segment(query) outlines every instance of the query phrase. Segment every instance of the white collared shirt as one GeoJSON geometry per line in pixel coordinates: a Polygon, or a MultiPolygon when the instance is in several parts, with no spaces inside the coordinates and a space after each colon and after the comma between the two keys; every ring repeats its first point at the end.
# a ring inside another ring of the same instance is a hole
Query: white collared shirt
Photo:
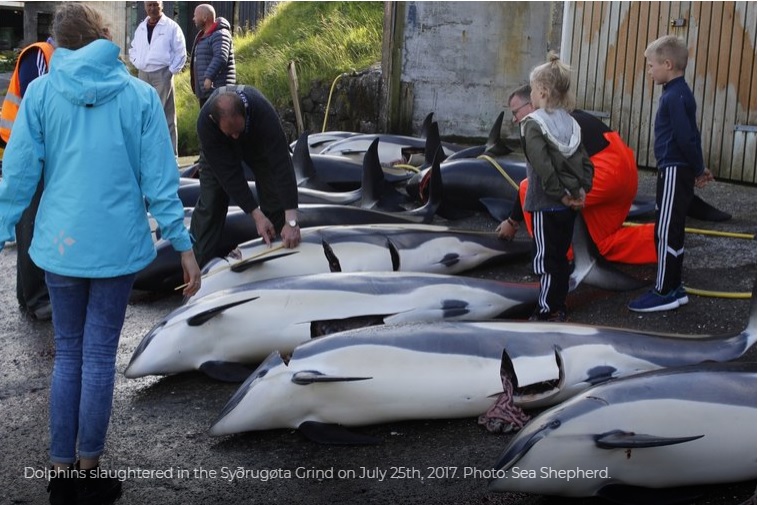
{"type": "Polygon", "coordinates": [[[185,64],[187,56],[185,38],[181,29],[177,23],[164,14],[154,28],[150,44],[147,39],[147,18],[137,26],[130,48],[129,57],[132,64],[139,70],[151,72],[168,67],[171,73],[175,74],[182,70],[185,64]]]}

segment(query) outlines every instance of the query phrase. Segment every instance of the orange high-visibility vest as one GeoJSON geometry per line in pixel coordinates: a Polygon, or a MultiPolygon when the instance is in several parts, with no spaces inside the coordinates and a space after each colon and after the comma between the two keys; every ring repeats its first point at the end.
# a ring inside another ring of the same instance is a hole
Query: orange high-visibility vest
{"type": "Polygon", "coordinates": [[[39,48],[44,55],[47,66],[49,67],[54,48],[49,42],[39,42],[28,45],[19,55],[14,72],[13,72],[7,92],[0,111],[0,138],[7,143],[9,139],[13,124],[17,115],[21,101],[21,87],[18,73],[22,58],[29,49],[34,48],[39,48]]]}

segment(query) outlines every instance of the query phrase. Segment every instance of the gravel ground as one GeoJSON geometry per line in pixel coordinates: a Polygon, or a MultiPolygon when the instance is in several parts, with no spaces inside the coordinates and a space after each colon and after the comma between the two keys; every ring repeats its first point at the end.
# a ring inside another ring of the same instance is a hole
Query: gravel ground
{"type": "MultiPolygon", "coordinates": [[[[198,373],[128,380],[121,375],[140,340],[156,321],[181,303],[181,297],[135,292],[129,306],[119,350],[114,412],[103,467],[130,473],[120,504],[266,503],[465,504],[514,504],[529,505],[601,503],[594,499],[563,499],[529,495],[487,492],[485,476],[464,474],[465,469],[484,470],[492,467],[510,437],[489,434],[472,419],[407,422],[372,426],[360,431],[383,438],[384,444],[372,447],[341,447],[316,445],[290,429],[211,438],[206,430],[238,386],[215,382],[198,373]],[[429,478],[433,471],[443,478],[429,478]],[[362,468],[370,473],[362,478],[362,468]]],[[[15,247],[0,253],[0,352],[0,429],[3,441],[0,504],[46,503],[45,482],[35,474],[47,466],[47,413],[48,391],[53,355],[51,324],[28,320],[15,309],[15,247]]],[[[569,298],[572,321],[651,331],[702,335],[741,331],[755,306],[751,300],[691,296],[689,305],[672,312],[641,315],[628,312],[624,305],[640,292],[612,293],[581,285],[569,298]]],[[[687,285],[698,289],[732,292],[750,292],[756,282],[756,240],[688,234],[684,277],[687,285]]],[[[689,227],[756,234],[756,187],[716,182],[698,192],[705,200],[735,216],[726,223],[690,222],[689,227]]],[[[756,481],[708,487],[695,504],[730,505],[747,501],[756,490],[756,481]]],[[[515,264],[477,271],[471,274],[507,280],[535,281],[526,260],[515,264]]],[[[494,230],[496,223],[480,215],[455,225],[494,230]]],[[[652,282],[655,266],[626,266],[623,270],[652,282]]],[[[655,182],[652,173],[641,172],[640,193],[652,196],[655,182]]],[[[755,346],[741,359],[756,361],[755,346]]],[[[724,419],[724,433],[729,431],[729,419],[724,419]]]]}

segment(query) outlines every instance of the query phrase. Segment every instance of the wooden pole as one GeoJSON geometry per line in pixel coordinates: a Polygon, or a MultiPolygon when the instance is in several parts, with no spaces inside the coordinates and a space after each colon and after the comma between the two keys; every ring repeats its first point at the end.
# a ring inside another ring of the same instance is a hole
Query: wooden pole
{"type": "Polygon", "coordinates": [[[295,111],[298,134],[299,137],[304,131],[304,127],[300,102],[299,97],[298,83],[294,61],[290,61],[288,65],[288,71],[290,88],[294,110],[295,111]]]}

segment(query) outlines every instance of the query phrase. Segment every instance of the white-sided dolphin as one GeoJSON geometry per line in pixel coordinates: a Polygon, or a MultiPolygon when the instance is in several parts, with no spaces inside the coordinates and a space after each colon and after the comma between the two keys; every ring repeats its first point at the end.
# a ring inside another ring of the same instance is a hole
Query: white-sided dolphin
{"type": "Polygon", "coordinates": [[[756,317],[754,308],[744,331],[728,336],[695,337],[651,333],[579,324],[522,322],[445,322],[381,326],[352,330],[322,337],[297,346],[289,358],[273,352],[235,393],[210,429],[212,435],[279,428],[298,428],[314,440],[332,443],[353,443],[357,440],[338,426],[357,426],[403,420],[464,417],[473,417],[484,413],[504,391],[500,370],[505,370],[513,389],[512,402],[523,409],[540,408],[555,405],[601,382],[656,369],[715,361],[729,361],[737,358],[756,342],[756,317]]]}
{"type": "MultiPolygon", "coordinates": [[[[399,212],[386,212],[379,210],[348,205],[326,204],[308,204],[298,205],[298,220],[302,229],[315,226],[334,225],[359,225],[383,223],[397,224],[402,223],[427,223],[432,222],[442,194],[441,180],[439,174],[439,164],[434,164],[432,172],[433,174],[429,201],[423,206],[416,209],[399,212]]],[[[135,289],[150,291],[171,291],[183,282],[181,269],[180,256],[169,242],[160,238],[155,245],[157,255],[151,264],[137,274],[134,285],[135,289]]],[[[223,256],[240,244],[258,238],[258,233],[252,218],[237,207],[230,207],[226,216],[218,251],[219,257],[223,256]]],[[[185,209],[185,225],[189,226],[193,209],[185,209]]]]}
{"type": "Polygon", "coordinates": [[[230,265],[228,260],[219,258],[211,261],[203,269],[204,276],[201,289],[192,299],[197,299],[213,292],[251,282],[280,277],[332,272],[393,271],[457,274],[492,263],[504,263],[529,256],[531,245],[525,241],[503,241],[494,234],[425,224],[408,223],[403,224],[346,225],[303,228],[301,232],[302,241],[296,249],[271,252],[263,240],[259,238],[239,245],[241,259],[230,265]]]}
{"type": "Polygon", "coordinates": [[[362,272],[358,273],[333,273],[281,278],[247,284],[210,294],[172,311],[148,333],[135,351],[124,375],[130,378],[152,375],[170,374],[198,369],[218,379],[241,381],[249,375],[251,367],[238,376],[238,371],[246,365],[257,365],[273,351],[289,352],[301,343],[315,337],[355,327],[413,321],[492,319],[505,316],[514,310],[532,309],[537,300],[538,284],[511,283],[482,279],[433,274],[394,272],[362,272]]]}
{"type": "Polygon", "coordinates": [[[743,481],[756,478],[756,363],[718,363],[657,370],[598,385],[536,416],[511,440],[494,468],[490,490],[579,497],[600,496],[617,503],[637,504],[662,503],[681,503],[697,494],[695,486],[743,481]]]}

